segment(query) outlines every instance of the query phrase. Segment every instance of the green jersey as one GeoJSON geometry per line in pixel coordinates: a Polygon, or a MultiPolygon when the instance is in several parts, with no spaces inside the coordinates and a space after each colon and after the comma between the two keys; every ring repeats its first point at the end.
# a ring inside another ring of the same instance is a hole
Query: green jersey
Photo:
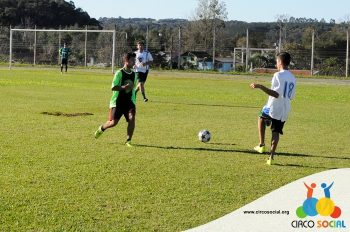
{"type": "Polygon", "coordinates": [[[62,59],[68,59],[68,57],[70,53],[70,49],[68,48],[62,47],[61,49],[60,47],[59,54],[60,54],[62,59]]]}
{"type": "Polygon", "coordinates": [[[135,73],[132,71],[128,72],[123,68],[119,70],[118,70],[115,75],[113,80],[111,88],[115,87],[116,86],[121,86],[125,85],[129,82],[131,82],[134,84],[134,88],[130,91],[120,90],[122,91],[113,91],[113,93],[110,102],[110,108],[115,107],[118,105],[124,105],[130,103],[134,103],[132,104],[136,105],[136,91],[137,79],[135,73]]]}

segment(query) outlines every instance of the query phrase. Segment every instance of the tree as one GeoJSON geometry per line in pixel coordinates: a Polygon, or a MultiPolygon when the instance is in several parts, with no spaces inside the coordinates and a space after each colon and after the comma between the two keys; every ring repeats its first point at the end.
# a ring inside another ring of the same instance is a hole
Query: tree
{"type": "Polygon", "coordinates": [[[225,27],[225,21],[227,18],[227,13],[226,6],[225,2],[218,0],[198,0],[198,5],[195,11],[195,14],[193,18],[185,31],[186,37],[188,39],[190,47],[194,47],[199,44],[201,44],[202,50],[208,51],[211,47],[213,52],[213,57],[215,57],[215,51],[216,37],[217,33],[225,27]]]}
{"type": "Polygon", "coordinates": [[[68,2],[61,0],[0,0],[0,25],[7,26],[11,25],[14,26],[19,26],[27,28],[36,25],[39,27],[53,27],[57,28],[60,26],[64,27],[68,26],[72,26],[76,24],[79,26],[91,25],[92,26],[100,26],[100,23],[95,19],[90,17],[87,12],[84,11],[80,8],[76,8],[73,1],[68,2]]]}
{"type": "Polygon", "coordinates": [[[287,34],[286,36],[288,22],[288,18],[292,18],[285,14],[281,14],[283,15],[278,15],[276,16],[277,20],[277,24],[279,28],[279,45],[278,43],[279,50],[282,50],[283,44],[282,40],[283,38],[285,44],[287,41],[287,34]]]}

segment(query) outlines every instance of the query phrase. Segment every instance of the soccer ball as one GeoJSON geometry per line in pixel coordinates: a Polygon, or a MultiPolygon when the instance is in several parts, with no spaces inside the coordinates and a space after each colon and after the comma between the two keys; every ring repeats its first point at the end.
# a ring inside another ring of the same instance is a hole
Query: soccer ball
{"type": "Polygon", "coordinates": [[[209,142],[211,138],[211,133],[207,130],[201,130],[198,134],[198,139],[202,142],[209,142]]]}

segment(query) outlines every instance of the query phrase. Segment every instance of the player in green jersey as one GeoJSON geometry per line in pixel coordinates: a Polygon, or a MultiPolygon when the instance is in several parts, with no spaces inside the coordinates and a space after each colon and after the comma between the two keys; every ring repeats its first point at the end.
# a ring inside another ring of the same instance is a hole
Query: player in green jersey
{"type": "Polygon", "coordinates": [[[112,84],[111,89],[113,92],[110,102],[109,118],[107,122],[100,126],[95,133],[95,138],[100,137],[105,130],[112,127],[116,126],[123,114],[128,124],[127,129],[127,136],[126,145],[132,148],[131,141],[135,126],[136,104],[136,96],[135,87],[137,83],[137,79],[132,69],[135,63],[135,53],[128,53],[123,56],[124,63],[124,67],[116,72],[112,84]]]}

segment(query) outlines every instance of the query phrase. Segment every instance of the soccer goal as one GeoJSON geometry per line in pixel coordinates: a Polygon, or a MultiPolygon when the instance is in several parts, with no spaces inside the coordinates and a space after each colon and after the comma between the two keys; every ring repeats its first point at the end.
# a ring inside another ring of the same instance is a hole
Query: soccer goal
{"type": "Polygon", "coordinates": [[[69,57],[69,65],[72,66],[111,67],[114,74],[116,49],[116,30],[78,30],[62,29],[58,30],[52,29],[34,29],[10,29],[10,43],[9,66],[10,70],[14,65],[23,63],[26,64],[39,65],[56,65],[60,63],[59,49],[63,46],[64,42],[70,49],[72,54],[69,57]]]}

